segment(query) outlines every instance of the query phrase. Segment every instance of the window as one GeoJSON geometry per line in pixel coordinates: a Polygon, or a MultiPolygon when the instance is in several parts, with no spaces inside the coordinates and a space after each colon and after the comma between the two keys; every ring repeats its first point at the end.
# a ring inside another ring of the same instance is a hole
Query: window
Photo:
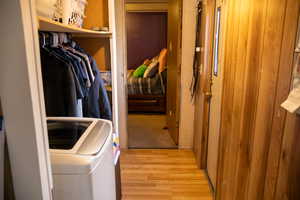
{"type": "Polygon", "coordinates": [[[216,23],[216,30],[215,34],[214,51],[214,75],[217,76],[218,76],[219,69],[217,68],[219,68],[219,64],[218,60],[219,56],[219,43],[220,31],[221,15],[221,7],[219,7],[217,8],[216,23]]]}

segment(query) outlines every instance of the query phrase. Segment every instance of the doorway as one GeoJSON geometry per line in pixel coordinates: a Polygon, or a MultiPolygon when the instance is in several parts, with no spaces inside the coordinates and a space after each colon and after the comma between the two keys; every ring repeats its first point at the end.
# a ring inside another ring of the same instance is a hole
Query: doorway
{"type": "Polygon", "coordinates": [[[126,74],[128,111],[127,121],[128,133],[128,148],[159,148],[170,149],[177,148],[178,142],[179,126],[179,98],[178,81],[180,81],[180,75],[178,72],[180,55],[178,54],[181,40],[179,38],[180,32],[177,26],[181,20],[179,0],[165,1],[158,3],[151,3],[144,1],[139,2],[127,0],[126,3],[126,17],[127,63],[127,70],[126,74]],[[175,21],[175,24],[169,23],[175,21]]]}

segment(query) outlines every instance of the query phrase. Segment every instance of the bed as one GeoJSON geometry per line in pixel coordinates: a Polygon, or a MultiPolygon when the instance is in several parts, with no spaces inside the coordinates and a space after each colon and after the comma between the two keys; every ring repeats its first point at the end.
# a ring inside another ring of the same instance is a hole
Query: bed
{"type": "Polygon", "coordinates": [[[150,78],[135,78],[133,75],[133,70],[128,70],[127,74],[128,108],[128,112],[147,112],[166,113],[166,97],[167,69],[160,73],[157,73],[154,77],[150,78]]]}

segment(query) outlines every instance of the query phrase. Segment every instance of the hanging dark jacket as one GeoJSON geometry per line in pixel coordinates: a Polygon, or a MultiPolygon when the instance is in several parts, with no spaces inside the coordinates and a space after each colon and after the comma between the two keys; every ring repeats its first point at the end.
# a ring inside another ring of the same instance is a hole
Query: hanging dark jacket
{"type": "Polygon", "coordinates": [[[89,55],[81,48],[78,45],[74,48],[77,50],[88,55],[94,76],[95,76],[95,79],[90,88],[88,97],[84,99],[83,109],[83,113],[85,117],[100,118],[110,120],[112,120],[112,111],[111,106],[107,92],[103,81],[101,77],[100,78],[100,73],[95,60],[92,56],[89,55]],[[94,106],[97,105],[99,106],[94,106]]]}
{"type": "Polygon", "coordinates": [[[76,86],[74,78],[74,75],[72,71],[72,66],[43,49],[41,49],[41,57],[42,71],[44,91],[46,110],[47,116],[77,116],[77,99],[76,86]]]}

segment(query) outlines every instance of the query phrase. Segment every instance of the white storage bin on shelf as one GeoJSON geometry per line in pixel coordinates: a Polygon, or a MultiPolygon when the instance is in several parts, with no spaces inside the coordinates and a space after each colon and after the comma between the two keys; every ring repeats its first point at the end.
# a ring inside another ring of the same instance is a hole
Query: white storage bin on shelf
{"type": "Polygon", "coordinates": [[[83,20],[85,16],[84,13],[87,2],[86,0],[57,0],[55,7],[56,7],[56,11],[54,16],[54,20],[59,21],[65,24],[72,25],[78,27],[82,27],[83,23],[83,20]]]}

